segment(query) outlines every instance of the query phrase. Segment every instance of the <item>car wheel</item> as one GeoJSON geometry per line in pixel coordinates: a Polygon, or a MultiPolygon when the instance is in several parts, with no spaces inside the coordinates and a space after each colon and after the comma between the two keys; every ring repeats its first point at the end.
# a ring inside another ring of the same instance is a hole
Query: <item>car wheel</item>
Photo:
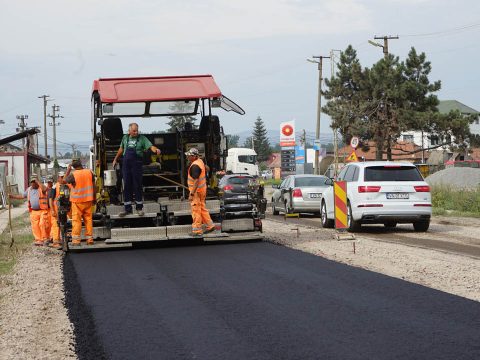
{"type": "Polygon", "coordinates": [[[357,231],[359,230],[361,226],[360,222],[354,220],[352,215],[352,211],[350,202],[348,202],[347,207],[347,213],[348,211],[347,217],[347,221],[348,231],[351,232],[357,231]]]}
{"type": "Polygon", "coordinates": [[[394,228],[398,225],[397,224],[396,222],[388,222],[383,225],[387,228],[394,228]]]}
{"type": "Polygon", "coordinates": [[[325,202],[322,202],[320,214],[322,226],[324,228],[333,228],[334,226],[334,222],[332,219],[328,219],[327,213],[326,206],[325,202]]]}
{"type": "Polygon", "coordinates": [[[279,211],[276,209],[274,200],[272,197],[272,211],[273,215],[279,215],[279,211]]]}
{"type": "Polygon", "coordinates": [[[428,230],[430,222],[430,220],[426,220],[428,221],[418,221],[413,223],[414,230],[418,232],[425,232],[428,230]]]}

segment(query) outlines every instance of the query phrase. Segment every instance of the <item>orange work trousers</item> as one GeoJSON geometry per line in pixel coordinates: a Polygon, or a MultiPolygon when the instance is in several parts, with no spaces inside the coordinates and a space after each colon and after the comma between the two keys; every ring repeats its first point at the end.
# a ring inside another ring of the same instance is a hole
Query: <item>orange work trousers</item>
{"type": "Polygon", "coordinates": [[[49,218],[48,210],[31,210],[30,215],[31,227],[35,242],[36,241],[47,241],[49,237],[47,230],[46,223],[48,223],[48,216],[49,218]]]}
{"type": "Polygon", "coordinates": [[[47,211],[46,219],[45,224],[45,228],[47,236],[47,239],[49,239],[51,238],[50,233],[51,235],[51,227],[52,223],[51,218],[51,210],[50,207],[47,211]]]}
{"type": "Polygon", "coordinates": [[[60,229],[58,225],[57,218],[57,217],[53,215],[52,210],[50,213],[50,223],[51,225],[50,238],[54,239],[53,240],[53,242],[60,242],[60,229]]]}
{"type": "Polygon", "coordinates": [[[85,202],[71,202],[72,214],[72,242],[79,243],[81,239],[82,219],[85,225],[85,236],[87,241],[92,240],[93,238],[93,231],[92,208],[92,201],[85,202]]]}
{"type": "Polygon", "coordinates": [[[193,196],[191,203],[191,209],[193,222],[192,225],[192,233],[199,234],[203,233],[202,227],[202,223],[206,225],[207,229],[211,229],[214,225],[214,224],[207,209],[205,204],[206,194],[199,194],[197,191],[193,196]]]}

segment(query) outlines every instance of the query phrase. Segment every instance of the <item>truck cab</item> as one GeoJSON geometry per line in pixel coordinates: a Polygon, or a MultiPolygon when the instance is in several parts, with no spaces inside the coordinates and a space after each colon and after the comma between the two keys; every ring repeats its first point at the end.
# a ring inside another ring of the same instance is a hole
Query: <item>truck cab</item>
{"type": "Polygon", "coordinates": [[[246,174],[254,176],[259,176],[259,169],[257,159],[257,154],[254,149],[244,148],[232,148],[228,150],[228,155],[226,161],[226,171],[230,173],[237,174],[246,174]]]}

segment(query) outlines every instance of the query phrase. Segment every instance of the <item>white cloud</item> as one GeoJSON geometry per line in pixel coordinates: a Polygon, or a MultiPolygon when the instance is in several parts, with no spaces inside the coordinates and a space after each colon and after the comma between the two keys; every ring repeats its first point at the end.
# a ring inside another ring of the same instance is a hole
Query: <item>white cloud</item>
{"type": "Polygon", "coordinates": [[[312,1],[290,0],[256,0],[233,1],[217,0],[195,1],[146,1],[110,0],[96,1],[92,0],[74,1],[49,0],[41,1],[7,1],[1,0],[0,30],[10,36],[2,36],[2,49],[9,54],[38,54],[55,52],[63,50],[78,52],[77,49],[110,52],[120,49],[150,48],[170,50],[186,49],[190,46],[234,39],[247,39],[291,35],[334,34],[347,34],[369,29],[371,13],[357,0],[336,1],[332,0],[312,1]]]}

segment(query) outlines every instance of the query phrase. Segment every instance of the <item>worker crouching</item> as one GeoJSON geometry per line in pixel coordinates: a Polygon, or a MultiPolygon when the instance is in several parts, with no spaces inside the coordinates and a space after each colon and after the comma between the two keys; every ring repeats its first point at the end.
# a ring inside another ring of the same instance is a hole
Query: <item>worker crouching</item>
{"type": "Polygon", "coordinates": [[[190,163],[188,171],[188,177],[189,199],[191,206],[192,217],[193,221],[192,226],[192,235],[196,237],[202,236],[203,232],[202,225],[206,225],[205,234],[215,230],[215,226],[206,207],[206,196],[207,192],[206,173],[206,168],[204,163],[199,157],[199,153],[196,148],[192,148],[187,152],[185,153],[190,163]]]}
{"type": "Polygon", "coordinates": [[[51,227],[50,236],[53,241],[52,247],[58,249],[62,249],[62,242],[60,234],[60,230],[58,220],[58,204],[57,204],[59,197],[60,193],[60,189],[63,183],[64,172],[59,172],[56,184],[54,188],[52,188],[48,196],[49,205],[50,211],[51,227]]]}
{"type": "Polygon", "coordinates": [[[73,160],[71,165],[68,167],[64,182],[72,185],[70,195],[70,199],[72,211],[72,246],[79,246],[81,243],[81,239],[82,219],[85,225],[85,235],[87,245],[93,245],[93,230],[92,207],[95,198],[94,175],[90,170],[84,169],[80,161],[81,160],[73,160]],[[72,166],[75,170],[72,175],[70,173],[72,166]]]}

